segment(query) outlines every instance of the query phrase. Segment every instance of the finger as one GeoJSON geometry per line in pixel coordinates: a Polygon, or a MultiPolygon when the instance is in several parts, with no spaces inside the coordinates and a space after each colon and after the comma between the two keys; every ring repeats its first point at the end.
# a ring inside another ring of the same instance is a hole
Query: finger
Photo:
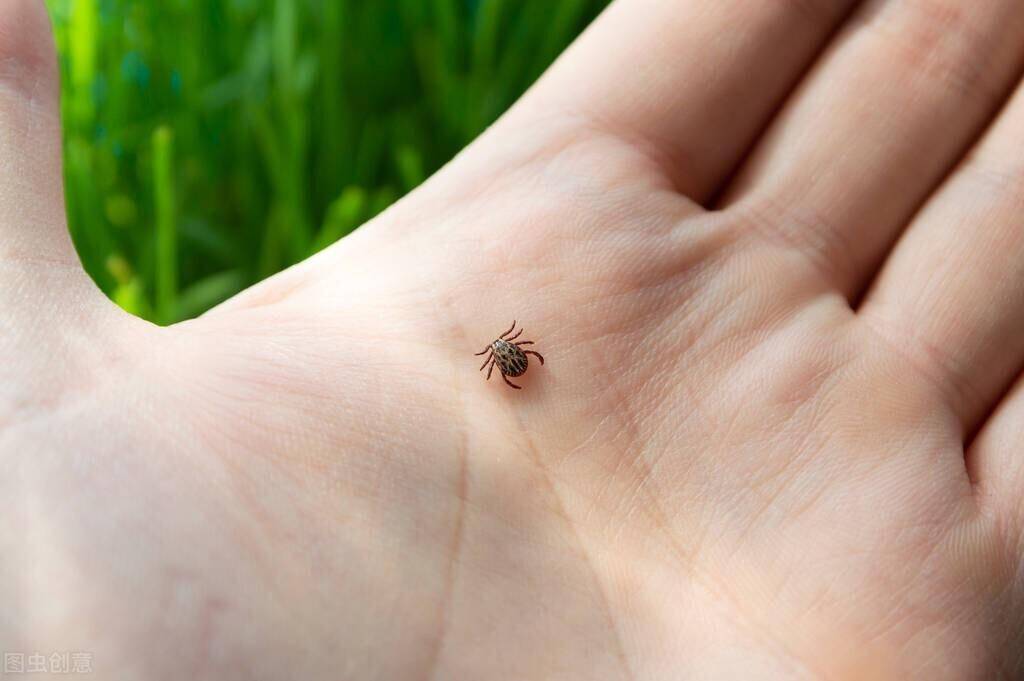
{"type": "Polygon", "coordinates": [[[982,506],[1014,530],[1013,536],[1024,539],[1024,505],[1020,502],[1024,493],[1024,403],[1024,380],[1019,380],[980,431],[967,452],[966,457],[970,477],[974,481],[978,497],[982,506]]]}
{"type": "Polygon", "coordinates": [[[879,263],[918,207],[952,167],[1003,103],[1019,73],[1024,55],[1024,17],[1018,0],[988,0],[976,4],[962,0],[873,0],[856,12],[755,150],[722,203],[750,222],[749,234],[762,245],[765,239],[804,261],[803,273],[822,278],[854,298],[876,271],[879,263]]]}
{"type": "Polygon", "coordinates": [[[973,431],[1024,364],[1024,208],[1024,171],[1019,152],[1024,144],[1024,86],[1016,94],[988,134],[923,209],[898,244],[859,313],[936,380],[962,418],[966,431],[973,431]]]}
{"type": "Polygon", "coordinates": [[[6,308],[14,304],[38,306],[38,295],[59,288],[66,297],[69,285],[81,290],[95,290],[82,270],[66,228],[61,169],[61,145],[57,67],[49,20],[42,0],[1,0],[0,5],[0,289],[5,292],[2,302],[6,308]]]}
{"type": "Polygon", "coordinates": [[[579,127],[595,128],[635,144],[669,176],[678,190],[700,202],[706,200],[732,171],[783,96],[790,90],[856,0],[778,0],[752,2],[748,0],[617,0],[567,52],[525,99],[543,109],[564,110],[579,127]]]}

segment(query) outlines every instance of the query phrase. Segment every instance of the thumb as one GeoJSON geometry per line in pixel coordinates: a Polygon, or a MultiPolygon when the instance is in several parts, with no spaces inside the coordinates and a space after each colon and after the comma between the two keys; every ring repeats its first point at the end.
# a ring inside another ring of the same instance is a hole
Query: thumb
{"type": "Polygon", "coordinates": [[[82,268],[67,231],[63,193],[58,67],[50,23],[43,0],[0,0],[0,315],[16,316],[20,310],[40,317],[55,309],[76,310],[80,314],[105,302],[82,268]]]}

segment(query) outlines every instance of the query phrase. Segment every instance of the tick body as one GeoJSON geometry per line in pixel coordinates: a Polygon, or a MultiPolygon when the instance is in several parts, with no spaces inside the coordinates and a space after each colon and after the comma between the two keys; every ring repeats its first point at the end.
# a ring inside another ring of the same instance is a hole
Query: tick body
{"type": "Polygon", "coordinates": [[[534,344],[533,341],[515,341],[523,333],[522,329],[510,338],[517,325],[514,321],[512,327],[491,343],[476,356],[489,355],[480,369],[488,368],[487,380],[489,380],[496,365],[506,384],[515,389],[521,389],[521,386],[515,385],[508,378],[522,376],[527,370],[529,363],[527,355],[534,355],[544,364],[543,356],[532,350],[523,350],[521,346],[534,344]]]}

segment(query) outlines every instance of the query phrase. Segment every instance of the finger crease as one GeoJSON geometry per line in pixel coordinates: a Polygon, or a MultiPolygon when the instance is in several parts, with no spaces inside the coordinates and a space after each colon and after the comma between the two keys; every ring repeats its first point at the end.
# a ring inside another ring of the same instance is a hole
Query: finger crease
{"type": "Polygon", "coordinates": [[[900,325],[881,323],[876,314],[863,312],[857,316],[870,331],[896,355],[902,358],[915,372],[935,389],[960,418],[962,426],[967,427],[965,415],[974,413],[985,404],[982,393],[969,379],[948,353],[943,352],[926,338],[900,325]],[[903,328],[894,334],[885,329],[903,328]]]}
{"type": "Polygon", "coordinates": [[[836,223],[817,211],[804,207],[794,208],[774,197],[764,196],[737,206],[736,210],[748,232],[756,233],[769,242],[795,252],[803,258],[815,272],[824,277],[827,282],[839,288],[842,282],[855,281],[858,267],[853,254],[855,250],[846,235],[836,223]]]}

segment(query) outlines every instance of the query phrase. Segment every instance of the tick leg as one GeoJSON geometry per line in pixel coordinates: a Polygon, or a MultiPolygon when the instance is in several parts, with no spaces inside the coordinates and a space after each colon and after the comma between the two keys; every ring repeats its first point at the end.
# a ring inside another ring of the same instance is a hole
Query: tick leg
{"type": "Polygon", "coordinates": [[[508,378],[503,373],[502,376],[505,382],[511,387],[518,390],[522,389],[521,386],[518,386],[510,382],[508,378]]]}
{"type": "Polygon", "coordinates": [[[503,339],[510,333],[514,330],[516,325],[516,321],[514,320],[511,328],[500,336],[499,338],[503,339]]]}
{"type": "Polygon", "coordinates": [[[490,350],[491,350],[491,346],[489,344],[484,350],[478,353],[475,353],[475,356],[481,356],[485,354],[490,350]]]}
{"type": "Polygon", "coordinates": [[[487,373],[487,380],[489,381],[492,372],[495,365],[493,358],[491,358],[491,365],[487,373]]]}
{"type": "Polygon", "coordinates": [[[492,355],[488,357],[480,368],[479,370],[482,371],[487,365],[487,364],[493,360],[493,355],[492,355]]]}
{"type": "Polygon", "coordinates": [[[509,342],[513,341],[517,338],[523,333],[524,329],[520,329],[519,332],[510,338],[504,339],[509,342]]]}
{"type": "Polygon", "coordinates": [[[531,354],[536,355],[539,359],[542,366],[544,363],[544,358],[541,354],[531,350],[522,351],[525,353],[523,354],[531,354]]]}
{"type": "Polygon", "coordinates": [[[514,345],[518,346],[534,344],[534,342],[532,341],[520,341],[522,342],[514,343],[514,345]]]}

